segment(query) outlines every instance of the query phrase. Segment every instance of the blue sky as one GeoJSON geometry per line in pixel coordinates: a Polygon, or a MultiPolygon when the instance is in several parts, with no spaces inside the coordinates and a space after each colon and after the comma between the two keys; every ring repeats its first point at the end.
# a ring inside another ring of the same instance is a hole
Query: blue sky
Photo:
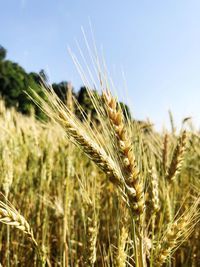
{"type": "Polygon", "coordinates": [[[136,118],[143,119],[148,117],[155,123],[158,128],[162,128],[163,123],[168,124],[168,109],[172,110],[176,122],[179,123],[183,117],[192,116],[197,127],[200,126],[200,15],[200,0],[170,0],[166,1],[154,0],[126,0],[122,1],[116,0],[92,0],[39,0],[0,0],[1,11],[0,22],[0,42],[8,51],[8,58],[19,63],[28,71],[38,71],[45,68],[51,80],[57,82],[64,80],[71,81],[77,91],[81,84],[81,80],[67,50],[68,45],[77,52],[75,39],[79,42],[80,46],[84,48],[84,41],[81,31],[81,25],[85,30],[87,35],[90,36],[89,17],[91,21],[97,46],[103,46],[104,53],[111,75],[122,91],[119,95],[124,95],[123,87],[124,85],[122,68],[125,74],[128,90],[128,102],[136,118]]]}

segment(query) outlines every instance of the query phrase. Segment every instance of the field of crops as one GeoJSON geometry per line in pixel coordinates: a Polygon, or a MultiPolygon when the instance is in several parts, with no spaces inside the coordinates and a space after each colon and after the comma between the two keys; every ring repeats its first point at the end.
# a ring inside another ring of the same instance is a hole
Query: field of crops
{"type": "Polygon", "coordinates": [[[0,262],[2,266],[103,266],[168,267],[183,266],[200,267],[200,243],[199,238],[200,200],[199,196],[200,180],[200,134],[190,124],[189,119],[184,121],[181,130],[177,132],[172,123],[172,130],[156,133],[151,126],[127,120],[115,99],[106,90],[98,100],[91,95],[100,123],[93,122],[86,116],[81,120],[76,118],[70,105],[66,108],[52,93],[48,93],[50,104],[41,104],[52,120],[47,123],[40,122],[33,117],[26,117],[10,109],[5,108],[3,101],[0,102],[0,175],[1,182],[0,223],[0,262]]]}

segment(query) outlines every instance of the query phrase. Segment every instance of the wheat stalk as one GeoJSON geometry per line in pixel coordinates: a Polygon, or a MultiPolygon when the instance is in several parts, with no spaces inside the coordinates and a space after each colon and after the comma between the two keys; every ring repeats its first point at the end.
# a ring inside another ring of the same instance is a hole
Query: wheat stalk
{"type": "Polygon", "coordinates": [[[168,134],[165,134],[164,139],[162,153],[162,155],[163,169],[165,175],[166,171],[168,163],[168,142],[169,138],[168,134]]]}

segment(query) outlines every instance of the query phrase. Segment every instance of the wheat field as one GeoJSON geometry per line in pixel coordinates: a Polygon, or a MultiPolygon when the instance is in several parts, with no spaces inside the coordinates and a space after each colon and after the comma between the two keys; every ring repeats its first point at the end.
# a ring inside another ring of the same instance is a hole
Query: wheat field
{"type": "MultiPolygon", "coordinates": [[[[99,120],[94,122],[81,109],[82,121],[74,115],[73,106],[77,104],[70,97],[66,107],[49,87],[46,91],[48,102],[43,101],[35,94],[34,99],[50,118],[48,122],[40,122],[32,116],[28,117],[19,114],[13,109],[6,109],[3,101],[0,102],[0,162],[1,184],[0,217],[0,262],[2,266],[109,266],[162,267],[189,266],[196,267],[200,266],[199,222],[200,218],[199,178],[200,168],[200,133],[185,119],[179,132],[172,123],[172,130],[164,130],[158,134],[150,125],[128,119],[122,110],[117,100],[108,89],[102,89],[102,93],[97,96],[88,90],[99,120]]],[[[100,79],[101,86],[104,88],[104,82],[100,79]]]]}

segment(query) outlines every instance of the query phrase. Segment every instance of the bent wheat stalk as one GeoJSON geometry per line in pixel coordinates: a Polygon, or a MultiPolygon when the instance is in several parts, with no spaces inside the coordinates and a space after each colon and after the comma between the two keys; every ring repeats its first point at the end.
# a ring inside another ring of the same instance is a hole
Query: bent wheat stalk
{"type": "Polygon", "coordinates": [[[13,207],[0,201],[0,222],[14,227],[21,230],[23,232],[27,235],[27,236],[32,242],[35,247],[38,247],[38,244],[34,237],[33,232],[29,224],[23,216],[13,207]]]}
{"type": "Polygon", "coordinates": [[[31,227],[25,218],[9,203],[10,204],[5,204],[4,202],[0,201],[0,222],[10,226],[12,226],[20,230],[30,239],[37,254],[42,267],[45,266],[46,262],[46,257],[43,251],[44,250],[41,250],[34,236],[33,231],[31,227]]]}
{"type": "Polygon", "coordinates": [[[128,184],[124,183],[124,178],[121,170],[119,165],[105,149],[95,135],[96,134],[91,127],[87,128],[61,101],[55,93],[51,87],[45,88],[44,87],[44,91],[48,100],[48,103],[33,91],[34,96],[33,101],[55,122],[62,127],[66,134],[68,138],[86,154],[106,175],[113,184],[119,188],[122,197],[124,201],[125,201],[129,208],[131,207],[130,202],[127,198],[135,197],[135,189],[130,187],[128,184]]]}
{"type": "Polygon", "coordinates": [[[104,172],[106,173],[113,183],[118,184],[122,184],[122,178],[120,174],[117,169],[116,165],[112,159],[100,145],[95,141],[93,139],[83,125],[74,115],[59,99],[53,91],[52,87],[47,89],[44,88],[46,96],[47,96],[49,103],[45,102],[41,97],[34,92],[35,99],[33,99],[48,116],[60,125],[65,131],[68,137],[73,139],[72,141],[80,148],[81,148],[88,157],[95,162],[98,167],[104,172]]]}

